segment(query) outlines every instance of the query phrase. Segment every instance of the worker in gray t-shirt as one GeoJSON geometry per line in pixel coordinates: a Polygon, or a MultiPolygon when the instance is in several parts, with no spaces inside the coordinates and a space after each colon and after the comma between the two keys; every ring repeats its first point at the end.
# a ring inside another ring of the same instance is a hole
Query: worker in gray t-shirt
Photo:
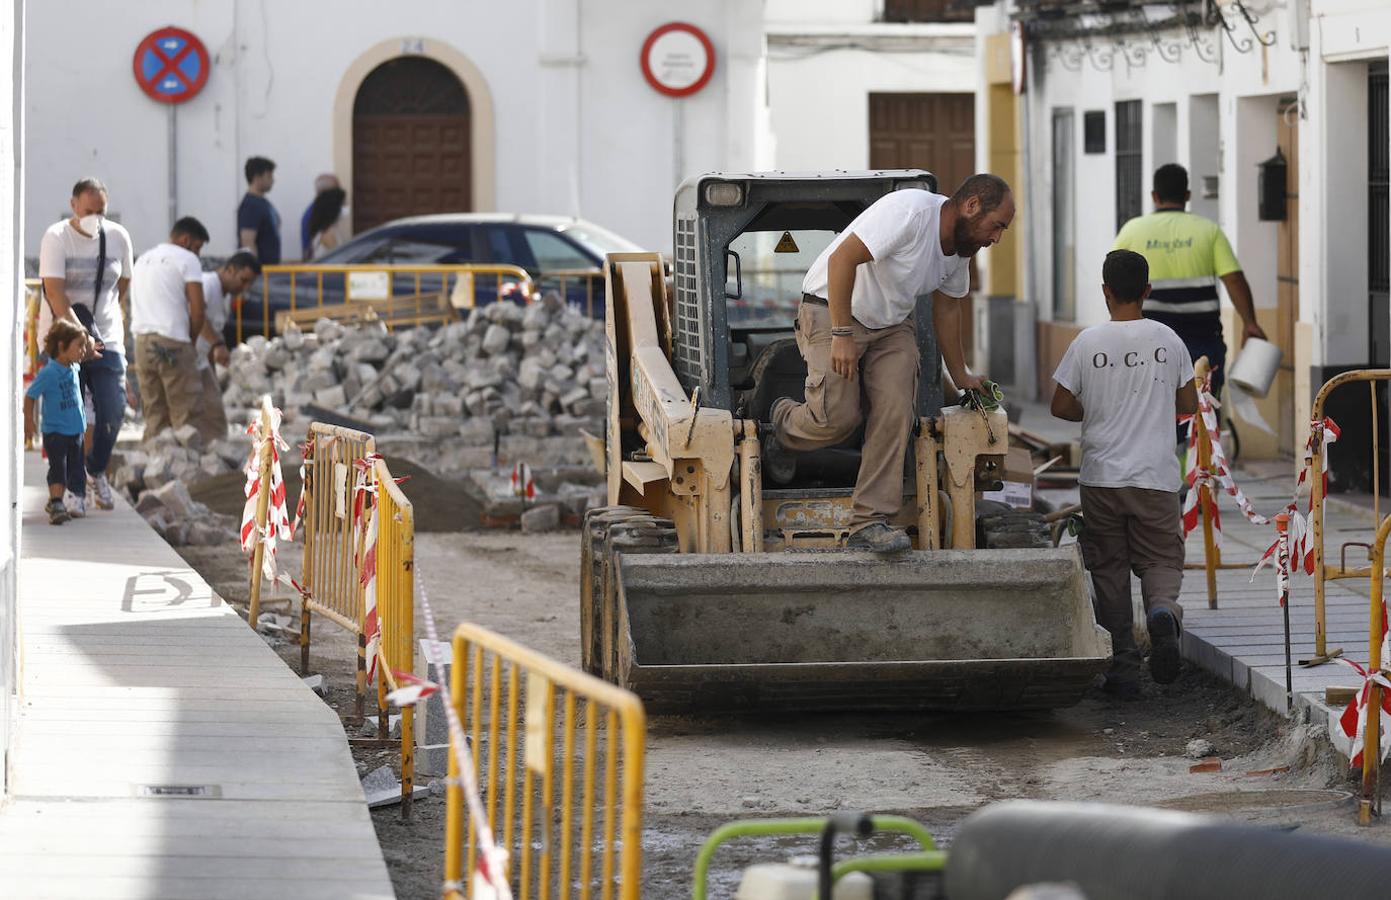
{"type": "Polygon", "coordinates": [[[1139,652],[1134,638],[1130,578],[1132,570],[1140,579],[1152,649],[1149,667],[1156,683],[1172,683],[1180,673],[1179,632],[1183,612],[1178,600],[1185,560],[1177,492],[1182,478],[1171,440],[1176,416],[1196,413],[1198,403],[1192,362],[1183,341],[1168,325],[1142,317],[1141,306],[1150,289],[1146,259],[1131,250],[1109,252],[1103,267],[1103,289],[1111,320],[1084,330],[1069,347],[1053,377],[1057,385],[1051,406],[1053,416],[1082,423],[1082,462],[1079,480],[1084,527],[1079,543],[1096,591],[1098,616],[1112,637],[1113,661],[1104,689],[1123,699],[1139,698],[1139,652]]]}

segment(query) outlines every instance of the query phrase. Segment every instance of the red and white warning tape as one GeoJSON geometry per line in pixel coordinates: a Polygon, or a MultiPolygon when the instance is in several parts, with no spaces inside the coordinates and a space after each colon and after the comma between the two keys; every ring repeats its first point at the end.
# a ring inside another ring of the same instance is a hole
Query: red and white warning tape
{"type": "Polygon", "coordinates": [[[244,468],[247,479],[244,491],[246,499],[240,528],[240,542],[244,553],[251,555],[258,543],[263,543],[262,572],[270,581],[276,582],[276,547],[279,540],[293,540],[293,534],[286,502],[286,490],[281,470],[280,451],[288,448],[279,433],[282,415],[279,409],[272,409],[268,434],[259,414],[253,417],[245,432],[252,437],[252,448],[244,468]],[[259,529],[256,522],[256,512],[262,489],[269,491],[265,527],[259,529]],[[261,485],[260,459],[268,444],[271,461],[269,485],[261,485]]]}
{"type": "Polygon", "coordinates": [[[1346,658],[1341,657],[1337,660],[1355,669],[1363,679],[1363,684],[1356,697],[1348,704],[1339,720],[1340,727],[1352,742],[1350,753],[1353,768],[1361,767],[1367,722],[1370,687],[1375,682],[1380,688],[1380,704],[1382,711],[1379,717],[1380,729],[1379,749],[1381,761],[1385,760],[1391,748],[1391,683],[1388,679],[1386,670],[1370,673],[1364,666],[1346,658]]]}
{"type": "Polygon", "coordinates": [[[1197,527],[1201,519],[1200,487],[1207,486],[1208,507],[1212,518],[1215,545],[1220,547],[1222,542],[1220,518],[1216,496],[1217,486],[1235,499],[1240,510],[1247,520],[1257,525],[1268,525],[1271,520],[1255,512],[1248,498],[1236,483],[1231,473],[1228,460],[1222,447],[1216,410],[1220,405],[1210,393],[1210,374],[1199,391],[1199,409],[1197,414],[1181,418],[1188,423],[1188,450],[1185,456],[1184,477],[1189,489],[1184,502],[1182,513],[1183,527],[1185,537],[1197,527]],[[1210,451],[1209,467],[1202,467],[1198,462],[1199,416],[1205,429],[1210,451]]]}
{"type": "MultiPolygon", "coordinates": [[[[1313,575],[1315,568],[1315,549],[1313,545],[1311,529],[1312,501],[1312,490],[1306,504],[1307,515],[1298,511],[1299,495],[1306,482],[1312,469],[1312,456],[1315,445],[1320,443],[1324,450],[1321,464],[1322,494],[1327,495],[1329,466],[1328,447],[1337,441],[1341,433],[1339,426],[1330,418],[1326,417],[1320,421],[1311,422],[1309,438],[1306,442],[1304,461],[1299,473],[1292,498],[1285,510],[1289,517],[1289,543],[1292,562],[1290,574],[1302,570],[1307,575],[1313,575]]],[[[1276,556],[1278,538],[1267,549],[1252,571],[1251,578],[1252,582],[1262,568],[1276,556]]]]}
{"type": "Polygon", "coordinates": [[[353,522],[354,548],[361,548],[361,557],[355,560],[359,573],[359,581],[364,593],[364,610],[363,629],[366,646],[367,683],[371,684],[375,678],[381,638],[380,622],[377,609],[376,584],[377,539],[379,530],[377,492],[373,473],[376,461],[382,458],[380,454],[369,454],[353,462],[357,471],[353,497],[353,522]]]}

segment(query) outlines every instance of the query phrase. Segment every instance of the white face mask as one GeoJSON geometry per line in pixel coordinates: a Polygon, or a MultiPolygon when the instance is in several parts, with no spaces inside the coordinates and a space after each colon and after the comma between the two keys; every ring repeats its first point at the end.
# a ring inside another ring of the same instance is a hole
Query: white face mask
{"type": "Polygon", "coordinates": [[[90,236],[95,237],[100,229],[103,216],[100,214],[92,214],[79,218],[78,227],[85,233],[90,236]]]}

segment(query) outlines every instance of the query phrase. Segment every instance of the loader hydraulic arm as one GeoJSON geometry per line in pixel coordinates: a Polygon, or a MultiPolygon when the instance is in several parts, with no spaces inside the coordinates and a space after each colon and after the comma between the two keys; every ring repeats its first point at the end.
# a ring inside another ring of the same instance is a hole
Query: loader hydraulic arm
{"type": "Polygon", "coordinates": [[[665,283],[660,254],[611,254],[606,262],[607,292],[607,363],[610,398],[608,464],[609,502],[638,505],[674,519],[683,552],[729,552],[731,545],[729,522],[735,429],[734,419],[728,410],[699,406],[698,392],[688,397],[676,375],[663,342],[661,325],[666,314],[665,283]],[[639,437],[644,450],[623,456],[624,430],[639,437]]]}

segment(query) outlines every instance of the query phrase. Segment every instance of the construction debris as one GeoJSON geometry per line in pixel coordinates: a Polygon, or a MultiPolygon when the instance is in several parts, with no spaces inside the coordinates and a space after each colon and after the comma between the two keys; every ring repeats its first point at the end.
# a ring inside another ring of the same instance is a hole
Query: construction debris
{"type": "Polygon", "coordinates": [[[381,322],[350,326],[322,318],[310,333],[291,329],[271,340],[256,335],[233,351],[223,400],[233,421],[244,418],[267,392],[290,419],[302,407],[312,405],[349,417],[378,434],[406,432],[428,439],[448,439],[453,444],[491,449],[500,434],[542,437],[577,434],[580,428],[595,429],[604,414],[606,386],[602,354],[603,324],[568,308],[558,294],[550,291],[541,301],[526,307],[500,302],[480,309],[467,319],[439,328],[420,327],[389,332],[381,322]]]}

